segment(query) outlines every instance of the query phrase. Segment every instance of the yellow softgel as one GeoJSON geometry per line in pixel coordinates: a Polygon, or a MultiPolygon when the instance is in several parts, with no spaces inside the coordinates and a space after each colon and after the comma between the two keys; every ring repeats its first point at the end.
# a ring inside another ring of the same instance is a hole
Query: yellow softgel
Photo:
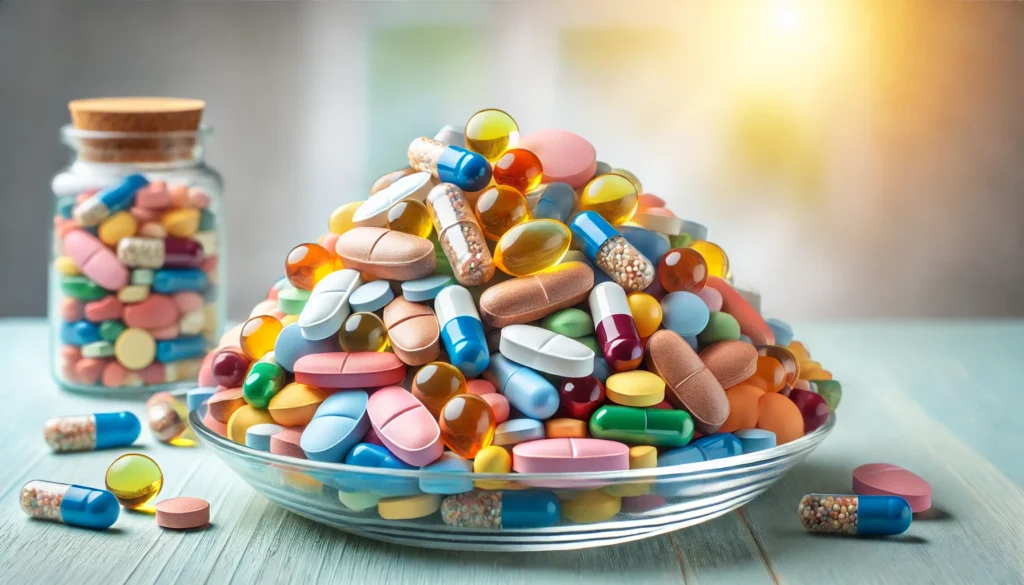
{"type": "Polygon", "coordinates": [[[497,160],[507,149],[515,147],[519,139],[519,127],[513,118],[504,111],[496,109],[484,109],[471,116],[465,128],[465,140],[467,148],[482,155],[490,162],[497,160]]]}
{"type": "Polygon", "coordinates": [[[60,274],[66,276],[75,276],[81,274],[80,270],[71,258],[67,256],[58,256],[54,262],[54,269],[60,274]]]}
{"type": "Polygon", "coordinates": [[[413,235],[424,238],[428,237],[434,228],[428,210],[424,204],[415,200],[403,200],[390,207],[387,213],[386,224],[388,229],[413,235]]]}
{"type": "Polygon", "coordinates": [[[144,455],[136,453],[130,453],[118,457],[108,468],[106,474],[106,489],[114,495],[123,507],[134,509],[143,508],[155,499],[160,492],[163,484],[163,476],[161,470],[154,460],[144,455]]]}
{"type": "Polygon", "coordinates": [[[707,241],[699,240],[691,243],[688,247],[696,251],[701,254],[705,261],[709,275],[721,278],[725,278],[729,271],[729,260],[724,250],[716,244],[707,241]]]}
{"type": "Polygon", "coordinates": [[[592,179],[584,188],[580,196],[580,211],[593,211],[599,214],[612,225],[620,225],[630,220],[636,212],[639,200],[639,193],[636,187],[627,177],[617,174],[603,174],[592,179]]]}
{"type": "Polygon", "coordinates": [[[506,273],[513,276],[524,276],[536,273],[557,265],[568,250],[571,240],[570,232],[566,225],[552,219],[535,219],[514,226],[502,235],[496,246],[493,258],[496,266],[506,273]]]}
{"type": "Polygon", "coordinates": [[[505,185],[496,185],[485,190],[477,199],[475,203],[476,214],[486,238],[493,241],[499,240],[509,229],[530,219],[530,212],[525,198],[516,188],[505,185]]]}
{"type": "Polygon", "coordinates": [[[123,239],[129,237],[134,236],[138,227],[138,223],[135,217],[129,211],[120,211],[103,220],[98,227],[97,236],[103,243],[109,246],[115,246],[123,239]]]}
{"type": "MultiPolygon", "coordinates": [[[[505,474],[511,472],[512,462],[511,456],[507,450],[500,446],[492,445],[479,450],[473,461],[473,473],[486,473],[505,474]]],[[[479,489],[495,490],[502,489],[509,482],[494,480],[480,480],[473,483],[479,489]]]]}
{"type": "Polygon", "coordinates": [[[244,354],[252,360],[258,360],[274,349],[277,338],[283,328],[281,322],[273,316],[267,315],[258,315],[248,320],[243,326],[240,333],[240,346],[244,354]]]}
{"type": "Polygon", "coordinates": [[[659,329],[663,319],[663,311],[658,300],[646,293],[642,292],[632,292],[627,295],[627,300],[636,325],[637,330],[641,338],[647,338],[659,329]]]}
{"type": "Polygon", "coordinates": [[[630,181],[634,186],[637,193],[642,195],[643,191],[642,184],[635,174],[625,169],[619,168],[615,168],[610,171],[610,173],[621,175],[630,181]]]}
{"type": "Polygon", "coordinates": [[[339,331],[339,341],[342,350],[346,352],[383,352],[389,347],[389,340],[386,327],[380,318],[373,313],[365,312],[358,312],[348,316],[339,331]]]}
{"type": "Polygon", "coordinates": [[[363,201],[357,201],[344,204],[335,209],[330,216],[328,226],[329,231],[336,234],[343,234],[354,226],[352,219],[355,213],[363,203],[363,201]]]}
{"type": "Polygon", "coordinates": [[[562,515],[570,521],[581,523],[590,523],[606,520],[616,515],[621,510],[621,497],[611,495],[599,490],[581,492],[575,497],[561,502],[562,515]]]}

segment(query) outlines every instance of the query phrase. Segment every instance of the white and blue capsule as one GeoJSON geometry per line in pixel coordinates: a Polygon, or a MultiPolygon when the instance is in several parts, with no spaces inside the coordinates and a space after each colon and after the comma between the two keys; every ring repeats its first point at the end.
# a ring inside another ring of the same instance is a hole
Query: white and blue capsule
{"type": "Polygon", "coordinates": [[[483,325],[471,293],[463,286],[453,285],[444,288],[437,295],[434,301],[435,312],[441,328],[441,337],[451,364],[460,370],[466,378],[476,378],[489,367],[490,357],[483,325]]]}
{"type": "Polygon", "coordinates": [[[814,533],[835,534],[849,536],[897,535],[903,533],[910,527],[912,520],[912,511],[908,501],[897,496],[810,494],[801,499],[798,510],[799,519],[806,530],[814,533]]]}
{"type": "Polygon", "coordinates": [[[54,452],[76,452],[129,446],[137,439],[141,431],[140,420],[132,413],[127,411],[58,417],[50,419],[44,424],[44,439],[54,452]]]}
{"type": "Polygon", "coordinates": [[[109,491],[81,486],[41,480],[33,480],[24,485],[20,494],[20,505],[25,514],[31,517],[81,527],[100,530],[107,529],[115,523],[119,515],[120,506],[115,496],[109,491]]]}
{"type": "Polygon", "coordinates": [[[73,217],[80,226],[86,227],[96,226],[114,212],[129,208],[134,201],[136,192],[141,188],[149,184],[146,178],[140,174],[133,174],[127,176],[118,184],[107,189],[101,190],[83,201],[73,210],[73,217]]]}

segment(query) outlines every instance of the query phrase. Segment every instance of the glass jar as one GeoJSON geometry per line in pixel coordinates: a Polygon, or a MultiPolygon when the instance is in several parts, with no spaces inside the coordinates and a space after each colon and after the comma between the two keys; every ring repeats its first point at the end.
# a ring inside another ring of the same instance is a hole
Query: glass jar
{"type": "Polygon", "coordinates": [[[81,392],[149,395],[154,392],[194,385],[205,353],[216,344],[225,307],[218,287],[224,267],[221,175],[205,164],[203,146],[211,131],[197,121],[194,130],[124,131],[88,130],[69,125],[61,129],[62,140],[74,151],[71,164],[54,177],[53,251],[49,281],[49,313],[53,375],[61,389],[81,392]]]}

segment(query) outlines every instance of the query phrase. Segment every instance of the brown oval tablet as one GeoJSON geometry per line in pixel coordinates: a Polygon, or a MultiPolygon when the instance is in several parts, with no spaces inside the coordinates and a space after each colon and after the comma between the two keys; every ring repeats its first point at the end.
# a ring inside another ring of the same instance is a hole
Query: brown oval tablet
{"type": "Polygon", "coordinates": [[[660,329],[649,337],[646,351],[645,362],[648,369],[662,378],[667,384],[666,400],[675,407],[689,412],[698,431],[705,434],[713,433],[725,422],[729,414],[729,402],[720,383],[683,338],[673,331],[660,329]]]}
{"type": "Polygon", "coordinates": [[[483,322],[492,327],[503,327],[514,324],[525,324],[545,317],[561,309],[570,307],[586,299],[594,285],[594,274],[589,266],[581,262],[569,262],[536,274],[515,278],[492,286],[483,292],[480,298],[480,312],[483,322]]]}
{"type": "Polygon", "coordinates": [[[156,521],[159,526],[170,529],[183,530],[199,528],[209,525],[210,515],[210,504],[203,499],[191,497],[178,497],[161,501],[156,504],[156,521]]]}
{"type": "Polygon", "coordinates": [[[222,388],[213,394],[207,401],[208,414],[213,419],[226,424],[234,412],[246,404],[241,388],[222,388]]]}
{"type": "Polygon", "coordinates": [[[334,249],[342,259],[345,268],[353,269],[377,279],[397,280],[402,281],[416,279],[431,275],[436,267],[436,259],[433,245],[429,240],[413,235],[377,227],[356,227],[339,236],[334,249]]]}
{"type": "Polygon", "coordinates": [[[750,378],[756,371],[758,356],[758,350],[752,345],[742,341],[721,341],[706,348],[698,355],[708,369],[712,372],[723,388],[730,388],[750,378]]]}
{"type": "Polygon", "coordinates": [[[403,295],[391,301],[384,309],[383,318],[394,353],[406,364],[414,366],[422,365],[436,360],[440,353],[440,328],[434,313],[428,306],[406,300],[403,295]]]}

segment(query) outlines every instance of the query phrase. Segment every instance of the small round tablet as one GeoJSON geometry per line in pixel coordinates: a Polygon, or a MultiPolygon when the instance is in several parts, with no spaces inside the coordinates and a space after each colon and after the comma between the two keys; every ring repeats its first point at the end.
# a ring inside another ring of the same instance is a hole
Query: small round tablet
{"type": "Polygon", "coordinates": [[[926,480],[907,470],[895,465],[884,463],[863,464],[853,470],[853,492],[860,495],[888,495],[902,497],[910,506],[914,513],[923,512],[931,507],[932,489],[930,484],[926,480]]]}
{"type": "Polygon", "coordinates": [[[355,290],[349,297],[349,302],[352,312],[374,312],[384,307],[394,299],[394,294],[388,281],[384,280],[379,280],[364,284],[355,290]]]}
{"type": "Polygon", "coordinates": [[[434,299],[443,288],[455,283],[455,279],[450,275],[444,274],[437,274],[414,280],[402,282],[402,286],[403,295],[408,301],[417,302],[422,302],[434,299]]]}
{"type": "Polygon", "coordinates": [[[210,516],[210,504],[203,499],[191,497],[177,497],[164,500],[156,504],[156,520],[158,525],[164,528],[182,530],[200,528],[209,524],[210,516]]]}

